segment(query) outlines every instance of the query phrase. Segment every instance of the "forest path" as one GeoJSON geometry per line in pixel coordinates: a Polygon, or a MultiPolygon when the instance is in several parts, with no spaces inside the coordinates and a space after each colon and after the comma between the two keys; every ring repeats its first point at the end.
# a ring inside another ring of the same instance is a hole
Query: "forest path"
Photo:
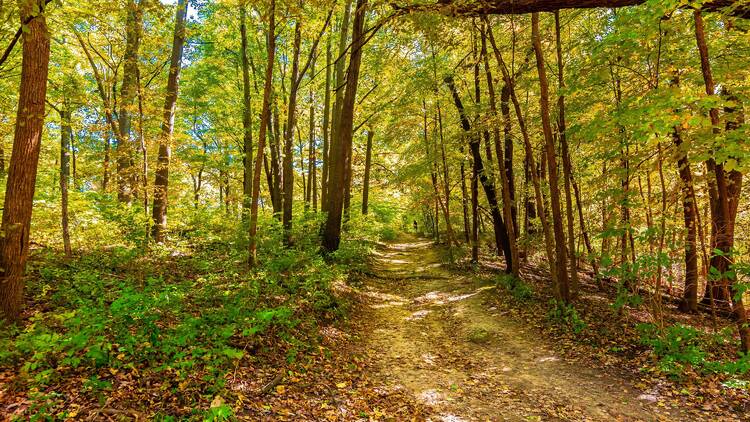
{"type": "Polygon", "coordinates": [[[429,241],[404,236],[400,241],[383,245],[376,253],[372,269],[376,276],[368,278],[362,288],[365,303],[359,317],[363,326],[362,338],[377,371],[374,377],[384,388],[403,389],[433,410],[432,421],[572,420],[603,421],[624,420],[685,420],[649,401],[649,397],[618,376],[575,362],[568,362],[554,352],[554,345],[535,330],[498,313],[487,301],[494,293],[495,285],[480,281],[471,274],[452,271],[442,263],[439,250],[429,241]]]}

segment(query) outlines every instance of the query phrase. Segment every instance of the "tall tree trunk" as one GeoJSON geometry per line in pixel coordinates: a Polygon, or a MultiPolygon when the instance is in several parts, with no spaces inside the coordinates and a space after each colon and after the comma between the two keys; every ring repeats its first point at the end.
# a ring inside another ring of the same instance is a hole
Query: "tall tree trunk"
{"type": "MultiPolygon", "coordinates": [[[[504,155],[503,149],[501,143],[500,131],[497,122],[493,125],[493,133],[494,143],[497,159],[499,166],[499,179],[501,183],[501,189],[503,201],[503,213],[506,225],[507,234],[512,260],[511,273],[516,277],[519,275],[520,267],[519,257],[512,207],[511,187],[506,166],[508,161],[504,155]]],[[[488,89],[490,110],[494,120],[498,118],[494,80],[490,69],[486,41],[486,32],[483,27],[481,38],[481,56],[483,57],[488,89]]],[[[503,114],[506,140],[506,144],[510,135],[510,118],[508,109],[508,114],[503,114]]]]}
{"type": "Polygon", "coordinates": [[[142,4],[135,0],[128,0],[127,6],[126,31],[126,47],[123,62],[123,78],[120,89],[118,120],[120,135],[118,139],[117,150],[118,201],[131,203],[137,182],[133,165],[133,143],[131,137],[132,113],[137,92],[137,72],[139,57],[139,52],[143,29],[143,13],[142,4]]]}
{"type": "Polygon", "coordinates": [[[270,163],[270,172],[271,178],[269,184],[269,195],[271,200],[274,216],[281,220],[282,206],[282,174],[280,166],[281,153],[279,143],[281,138],[279,126],[280,126],[280,119],[275,95],[272,93],[274,109],[272,115],[273,130],[268,133],[269,139],[269,147],[270,157],[267,159],[270,163]]]}
{"type": "Polygon", "coordinates": [[[68,204],[68,197],[70,174],[70,145],[72,137],[70,101],[67,97],[63,99],[63,106],[59,111],[61,123],[61,135],[60,174],[61,208],[61,225],[64,251],[66,258],[72,257],[72,250],[69,229],[68,204]]]}
{"type": "Polygon", "coordinates": [[[291,244],[292,240],[291,236],[293,196],[294,185],[293,150],[294,130],[296,126],[296,115],[297,97],[299,85],[298,72],[299,74],[299,61],[301,37],[301,24],[299,18],[295,24],[292,59],[292,66],[290,84],[290,92],[287,110],[287,121],[285,127],[283,154],[283,209],[282,222],[285,235],[284,239],[287,244],[291,244]]]}
{"type": "Polygon", "coordinates": [[[486,173],[484,168],[480,150],[480,139],[476,136],[470,135],[471,127],[452,78],[448,76],[445,81],[451,91],[455,105],[459,113],[463,130],[469,137],[469,144],[473,160],[473,165],[474,173],[479,176],[479,181],[482,185],[489,205],[493,221],[493,225],[498,254],[502,251],[506,261],[506,272],[511,274],[513,266],[511,248],[507,233],[507,229],[503,221],[498,204],[496,191],[493,183],[490,177],[486,173]]]}
{"type": "Polygon", "coordinates": [[[347,152],[351,146],[353,134],[353,117],[363,48],[365,40],[364,33],[364,23],[368,0],[357,0],[352,37],[352,47],[350,57],[348,75],[346,79],[346,89],[342,103],[341,112],[335,129],[330,152],[331,167],[329,175],[328,214],[323,233],[322,245],[324,250],[330,252],[335,251],[339,248],[342,216],[344,201],[347,152]]]}
{"type": "Polygon", "coordinates": [[[514,145],[512,136],[510,110],[509,101],[510,103],[510,87],[504,83],[501,90],[500,103],[500,108],[503,122],[504,142],[504,158],[505,176],[507,180],[510,198],[510,203],[513,228],[516,238],[518,238],[520,232],[517,214],[516,199],[516,195],[513,166],[513,157],[514,145]]]}
{"type": "Polygon", "coordinates": [[[371,164],[372,146],[374,134],[373,128],[368,128],[366,150],[365,164],[363,186],[362,209],[362,214],[364,215],[368,214],[369,196],[370,180],[371,164]]]}
{"type": "Polygon", "coordinates": [[[532,16],[532,43],[534,48],[539,76],[540,98],[540,107],[546,151],[546,156],[549,169],[549,184],[555,248],[555,254],[558,264],[556,268],[557,272],[558,292],[558,299],[565,303],[570,302],[570,296],[567,271],[564,261],[567,256],[566,251],[564,228],[562,219],[556,155],[549,112],[549,90],[539,29],[539,14],[535,12],[532,16]]]}
{"type": "Polygon", "coordinates": [[[306,207],[311,201],[313,204],[313,211],[317,212],[316,172],[317,168],[316,163],[317,159],[316,155],[317,149],[315,139],[315,115],[314,92],[314,88],[312,84],[315,74],[315,62],[316,56],[313,56],[311,65],[310,76],[310,83],[311,81],[309,97],[310,102],[309,115],[309,134],[308,157],[308,178],[306,198],[306,207]]]}
{"type": "Polygon", "coordinates": [[[466,156],[465,158],[463,147],[461,149],[462,157],[460,165],[461,188],[462,198],[462,208],[464,231],[464,239],[466,243],[470,243],[470,222],[468,214],[468,203],[469,201],[467,193],[465,164],[466,156]]]}
{"type": "Polygon", "coordinates": [[[188,4],[186,0],[179,0],[177,6],[175,25],[166,96],[164,105],[159,144],[157,163],[155,174],[153,207],[153,219],[154,223],[152,234],[155,242],[164,243],[167,219],[169,166],[171,153],[171,145],[174,128],[174,118],[179,86],[179,76],[181,68],[183,51],[185,40],[185,22],[188,4]]]}
{"type": "Polygon", "coordinates": [[[267,37],[267,61],[265,73],[264,91],[258,142],[258,150],[254,166],[253,173],[251,205],[251,209],[249,231],[248,265],[253,268],[257,262],[257,233],[258,205],[260,189],[260,175],[263,162],[266,137],[266,133],[269,123],[271,113],[270,106],[271,94],[273,78],[273,69],[275,57],[275,43],[276,39],[275,28],[275,0],[270,0],[269,13],[269,25],[267,37]]]}
{"type": "Polygon", "coordinates": [[[572,164],[567,141],[565,113],[565,97],[563,93],[565,89],[564,72],[564,64],[562,54],[562,48],[559,11],[554,12],[555,19],[556,48],[558,67],[558,88],[560,92],[558,96],[558,130],[562,153],[567,225],[568,245],[568,256],[571,285],[570,287],[574,295],[577,293],[579,285],[578,269],[575,244],[574,227],[574,212],[571,193],[572,173],[572,164]]]}
{"type": "Polygon", "coordinates": [[[332,73],[331,68],[332,64],[331,37],[329,36],[327,41],[326,50],[326,77],[324,98],[323,121],[322,125],[323,139],[322,158],[321,181],[321,211],[327,211],[328,193],[329,156],[330,136],[331,96],[331,81],[332,73]]]}
{"type": "Polygon", "coordinates": [[[0,310],[4,318],[10,322],[19,317],[23,301],[24,282],[23,277],[29,250],[30,225],[38,163],[45,112],[45,102],[50,51],[50,38],[44,14],[44,0],[25,0],[18,3],[20,11],[20,22],[24,24],[21,75],[13,148],[7,177],[0,238],[0,310]]]}
{"type": "Polygon", "coordinates": [[[252,190],[253,160],[252,119],[250,80],[250,69],[248,57],[248,47],[246,17],[246,5],[243,1],[240,5],[241,66],[242,67],[243,89],[243,153],[243,201],[242,206],[243,210],[242,217],[247,218],[251,200],[252,190]]]}

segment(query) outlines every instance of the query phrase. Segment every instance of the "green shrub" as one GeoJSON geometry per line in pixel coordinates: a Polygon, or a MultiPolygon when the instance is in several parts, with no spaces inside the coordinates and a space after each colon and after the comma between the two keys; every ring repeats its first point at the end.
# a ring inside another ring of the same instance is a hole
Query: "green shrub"
{"type": "Polygon", "coordinates": [[[572,330],[575,334],[579,334],[586,329],[587,325],[583,319],[579,315],[576,309],[570,304],[566,304],[552,299],[550,302],[550,310],[548,313],[548,318],[557,323],[572,330]]]}
{"type": "Polygon", "coordinates": [[[521,279],[508,274],[502,274],[497,276],[497,284],[509,292],[516,301],[521,302],[526,302],[532,299],[534,294],[532,287],[521,279]]]}

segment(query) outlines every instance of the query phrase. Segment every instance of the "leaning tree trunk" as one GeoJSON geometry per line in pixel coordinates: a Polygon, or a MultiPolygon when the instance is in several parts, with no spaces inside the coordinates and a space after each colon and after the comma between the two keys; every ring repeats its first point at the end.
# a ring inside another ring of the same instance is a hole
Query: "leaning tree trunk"
{"type": "Polygon", "coordinates": [[[188,4],[186,0],[179,0],[176,13],[173,43],[167,85],[167,89],[163,112],[157,162],[155,174],[153,208],[153,223],[152,234],[155,242],[160,243],[164,241],[167,224],[167,213],[168,191],[169,168],[171,152],[171,145],[174,128],[174,117],[178,91],[179,77],[185,40],[185,22],[188,4]]]}
{"type": "Polygon", "coordinates": [[[354,111],[363,47],[365,42],[364,29],[365,14],[367,7],[368,0],[357,0],[352,37],[352,46],[349,64],[349,71],[346,80],[346,86],[340,114],[336,126],[329,155],[331,166],[329,171],[328,214],[323,233],[322,246],[325,251],[332,252],[338,249],[340,242],[341,225],[344,201],[347,152],[352,144],[354,111]]]}
{"type": "Polygon", "coordinates": [[[7,178],[0,238],[0,310],[7,321],[13,321],[19,317],[22,305],[24,284],[23,279],[29,248],[30,225],[38,163],[45,112],[45,102],[50,51],[50,37],[43,12],[45,2],[41,0],[25,0],[19,2],[21,22],[24,26],[20,89],[13,146],[7,178]]]}

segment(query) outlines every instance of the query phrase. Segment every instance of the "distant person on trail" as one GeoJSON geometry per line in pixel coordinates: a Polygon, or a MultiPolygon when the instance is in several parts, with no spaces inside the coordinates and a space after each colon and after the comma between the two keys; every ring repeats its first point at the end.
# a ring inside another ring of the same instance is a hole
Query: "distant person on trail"
{"type": "Polygon", "coordinates": [[[414,232],[417,233],[418,229],[418,224],[416,220],[414,220],[413,223],[414,232]]]}

